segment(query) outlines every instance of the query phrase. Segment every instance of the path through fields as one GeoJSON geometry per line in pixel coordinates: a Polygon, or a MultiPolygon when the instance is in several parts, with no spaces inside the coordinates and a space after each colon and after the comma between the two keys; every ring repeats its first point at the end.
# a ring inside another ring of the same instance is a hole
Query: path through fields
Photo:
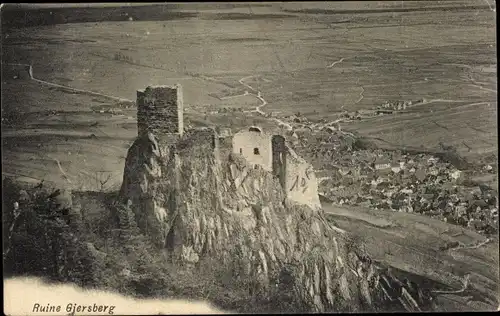
{"type": "Polygon", "coordinates": [[[128,99],[109,95],[101,93],[88,90],[80,89],[75,88],[43,80],[34,77],[33,73],[33,69],[32,65],[27,64],[5,63],[7,65],[18,66],[29,67],[28,70],[29,75],[30,79],[36,82],[46,85],[65,89],[76,92],[86,93],[87,94],[99,96],[115,100],[123,102],[132,102],[134,101],[128,99]]]}
{"type": "MultiPolygon", "coordinates": [[[[219,99],[221,100],[240,97],[249,95],[253,96],[259,100],[260,104],[256,106],[254,110],[244,111],[244,113],[257,113],[268,118],[269,114],[263,111],[263,107],[267,105],[268,103],[262,95],[262,92],[253,87],[245,81],[249,79],[258,76],[256,75],[250,75],[242,78],[237,81],[247,89],[243,94],[227,96],[219,99]]],[[[277,118],[269,118],[272,120],[288,130],[291,131],[293,130],[293,127],[288,123],[284,121],[277,118]]],[[[268,79],[264,81],[269,81],[268,79]]]]}

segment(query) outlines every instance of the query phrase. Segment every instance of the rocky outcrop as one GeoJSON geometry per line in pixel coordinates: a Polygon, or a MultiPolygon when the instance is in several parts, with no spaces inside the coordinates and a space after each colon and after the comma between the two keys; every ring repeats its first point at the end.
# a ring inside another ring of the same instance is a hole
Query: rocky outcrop
{"type": "Polygon", "coordinates": [[[251,166],[238,153],[219,159],[214,130],[206,129],[187,133],[175,140],[157,139],[151,134],[137,139],[128,151],[120,196],[123,203],[129,203],[133,210],[139,227],[161,247],[167,247],[176,257],[190,264],[195,264],[202,258],[209,256],[220,259],[221,264],[232,270],[235,278],[246,276],[255,281],[254,290],[264,294],[275,289],[277,284],[291,288],[298,299],[316,311],[335,310],[348,306],[350,311],[371,305],[378,292],[378,274],[368,258],[362,254],[342,231],[334,228],[325,220],[322,210],[294,202],[286,198],[278,180],[272,174],[258,166],[251,166]]]}

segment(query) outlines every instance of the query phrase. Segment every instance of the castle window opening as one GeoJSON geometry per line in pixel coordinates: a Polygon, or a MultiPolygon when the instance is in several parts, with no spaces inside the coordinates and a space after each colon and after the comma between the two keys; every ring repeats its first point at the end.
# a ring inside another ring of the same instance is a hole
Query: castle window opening
{"type": "Polygon", "coordinates": [[[254,132],[262,133],[262,129],[256,126],[253,126],[249,128],[249,131],[254,132]]]}
{"type": "Polygon", "coordinates": [[[239,151],[240,153],[241,155],[242,153],[242,149],[241,147],[239,151]]]}
{"type": "Polygon", "coordinates": [[[258,148],[254,148],[254,155],[259,155],[260,153],[259,154],[259,149],[258,148]]]}

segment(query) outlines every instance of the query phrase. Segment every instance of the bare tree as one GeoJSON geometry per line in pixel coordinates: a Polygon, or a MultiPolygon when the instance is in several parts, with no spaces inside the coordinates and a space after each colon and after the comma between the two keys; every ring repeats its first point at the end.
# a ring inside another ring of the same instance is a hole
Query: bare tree
{"type": "Polygon", "coordinates": [[[96,171],[95,174],[96,185],[99,187],[99,191],[103,192],[105,189],[106,184],[110,181],[112,174],[111,172],[107,171],[96,171]]]}

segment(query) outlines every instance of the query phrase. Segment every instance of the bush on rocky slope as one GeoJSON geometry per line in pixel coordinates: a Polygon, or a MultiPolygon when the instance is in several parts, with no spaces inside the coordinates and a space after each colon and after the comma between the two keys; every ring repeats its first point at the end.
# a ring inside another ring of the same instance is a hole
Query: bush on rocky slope
{"type": "Polygon", "coordinates": [[[62,210],[54,189],[46,187],[25,188],[7,179],[3,184],[3,224],[5,277],[28,276],[37,276],[53,282],[70,282],[88,288],[107,289],[140,298],[180,298],[209,300],[224,309],[250,313],[255,312],[298,312],[303,308],[286,295],[286,291],[277,291],[269,297],[262,297],[250,291],[252,280],[248,278],[241,278],[236,282],[233,273],[214,259],[201,260],[197,267],[174,264],[166,252],[155,247],[137,228],[134,217],[124,205],[112,204],[115,193],[108,197],[106,193],[90,192],[73,192],[71,203],[62,210]],[[84,216],[68,221],[70,213],[79,213],[84,216]]]}
{"type": "Polygon", "coordinates": [[[234,282],[250,280],[250,295],[267,298],[272,297],[277,285],[283,284],[283,276],[288,274],[291,281],[288,287],[292,298],[310,311],[355,311],[372,309],[381,292],[378,274],[375,267],[361,249],[349,247],[349,234],[334,228],[325,219],[321,210],[292,202],[286,198],[277,179],[270,173],[257,166],[252,166],[236,153],[220,159],[210,139],[210,133],[205,130],[200,134],[188,134],[176,141],[157,141],[153,135],[137,139],[128,152],[125,168],[123,185],[120,192],[120,202],[130,204],[137,219],[141,231],[161,248],[166,247],[174,259],[197,268],[203,260],[216,259],[219,265],[232,272],[234,282]]]}

